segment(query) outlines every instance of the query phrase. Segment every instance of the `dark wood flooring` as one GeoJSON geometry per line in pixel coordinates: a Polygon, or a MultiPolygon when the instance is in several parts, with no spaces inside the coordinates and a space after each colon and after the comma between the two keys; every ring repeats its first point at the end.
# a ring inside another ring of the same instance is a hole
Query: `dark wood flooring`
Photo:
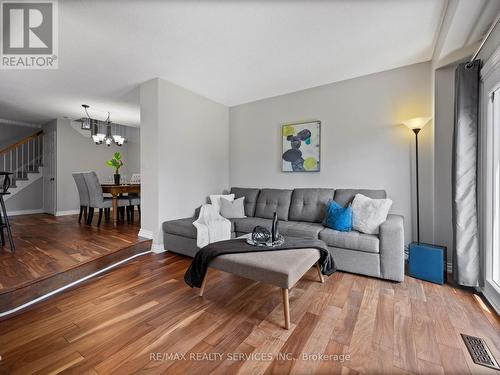
{"type": "Polygon", "coordinates": [[[0,323],[0,372],[16,374],[40,373],[93,374],[128,374],[142,372],[150,374],[376,374],[387,373],[410,374],[499,374],[495,371],[473,364],[460,337],[461,332],[483,337],[496,356],[500,358],[500,318],[475,294],[449,285],[441,286],[407,277],[403,283],[394,283],[357,275],[339,272],[325,279],[325,284],[318,283],[316,271],[312,268],[290,292],[291,330],[283,329],[283,307],[279,288],[212,270],[203,298],[183,282],[183,275],[191,260],[171,253],[144,255],[116,270],[45,302],[31,310],[0,323]],[[303,358],[304,354],[325,354],[327,358],[303,358]]]}
{"type": "Polygon", "coordinates": [[[13,255],[8,246],[0,247],[0,313],[11,309],[37,297],[105,267],[110,264],[128,257],[136,253],[149,250],[151,241],[138,237],[139,219],[136,212],[136,218],[133,224],[120,223],[116,228],[110,223],[103,223],[99,228],[94,224],[98,221],[96,216],[92,226],[78,223],[76,215],[57,217],[44,214],[35,215],[17,216],[11,219],[16,247],[16,251],[13,255]]]}

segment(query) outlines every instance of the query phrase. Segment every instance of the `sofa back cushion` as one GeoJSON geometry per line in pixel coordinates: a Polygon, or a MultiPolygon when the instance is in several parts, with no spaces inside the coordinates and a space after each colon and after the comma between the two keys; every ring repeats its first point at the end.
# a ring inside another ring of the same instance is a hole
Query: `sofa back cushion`
{"type": "Polygon", "coordinates": [[[325,207],[328,202],[333,199],[334,191],[333,189],[316,188],[302,188],[293,190],[290,208],[289,219],[293,221],[314,222],[321,223],[325,216],[325,207]]]}
{"type": "Polygon", "coordinates": [[[245,214],[247,217],[251,217],[255,216],[255,212],[257,200],[258,194],[259,196],[260,189],[254,188],[249,188],[231,187],[231,194],[235,194],[236,199],[243,197],[245,198],[244,202],[245,214]]]}
{"type": "Polygon", "coordinates": [[[288,221],[289,211],[292,193],[292,190],[276,189],[262,189],[259,194],[257,201],[255,213],[256,217],[272,219],[275,211],[277,212],[279,221],[280,220],[288,221]]]}
{"type": "Polygon", "coordinates": [[[367,197],[374,199],[383,199],[387,198],[386,190],[362,189],[335,189],[334,200],[343,207],[347,206],[347,204],[352,202],[356,194],[361,194],[367,197]]]}

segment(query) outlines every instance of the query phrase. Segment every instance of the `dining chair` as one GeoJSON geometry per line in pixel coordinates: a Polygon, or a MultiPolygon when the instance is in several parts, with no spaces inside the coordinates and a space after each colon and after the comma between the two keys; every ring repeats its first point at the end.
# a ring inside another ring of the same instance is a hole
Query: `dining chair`
{"type": "Polygon", "coordinates": [[[137,206],[139,217],[141,216],[141,210],[140,208],[141,204],[141,200],[140,196],[130,196],[130,194],[128,198],[129,200],[129,205],[127,209],[129,210],[129,216],[132,223],[134,222],[134,207],[137,206]]]}
{"type": "Polygon", "coordinates": [[[87,221],[88,209],[90,202],[89,192],[85,180],[83,173],[85,172],[76,172],[72,174],[78,191],[80,202],[80,209],[78,221],[80,224],[83,214],[85,222],[87,221]]]}
{"type": "MultiPolygon", "coordinates": [[[[103,194],[102,188],[96,173],[92,171],[93,172],[84,172],[83,175],[88,189],[89,195],[89,210],[87,222],[88,225],[91,225],[95,208],[99,209],[99,214],[97,226],[100,226],[104,209],[109,210],[112,206],[112,198],[105,198],[103,194]]],[[[129,206],[129,198],[117,198],[117,204],[118,208],[125,207],[129,206]]],[[[109,216],[107,213],[107,220],[109,216]]]]}

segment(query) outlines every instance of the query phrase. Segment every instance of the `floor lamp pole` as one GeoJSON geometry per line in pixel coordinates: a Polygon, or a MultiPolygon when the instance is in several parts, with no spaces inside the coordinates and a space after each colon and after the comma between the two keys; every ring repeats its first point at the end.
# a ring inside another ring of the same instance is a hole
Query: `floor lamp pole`
{"type": "Polygon", "coordinates": [[[420,230],[419,199],[419,168],[418,147],[418,134],[420,130],[421,129],[412,129],[415,134],[415,156],[416,164],[415,162],[416,168],[416,205],[417,227],[417,243],[420,243],[420,230]]]}

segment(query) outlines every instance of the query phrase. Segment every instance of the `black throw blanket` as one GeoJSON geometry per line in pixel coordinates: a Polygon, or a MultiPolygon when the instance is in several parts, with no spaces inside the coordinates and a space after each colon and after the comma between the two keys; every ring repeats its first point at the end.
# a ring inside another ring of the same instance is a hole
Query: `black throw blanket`
{"type": "Polygon", "coordinates": [[[200,288],[211,260],[220,255],[229,254],[254,252],[273,251],[296,249],[311,248],[320,250],[320,259],[319,261],[322,273],[329,276],[336,271],[334,260],[326,245],[323,241],[319,240],[292,238],[285,238],[285,242],[282,246],[274,247],[263,247],[253,246],[247,243],[245,239],[234,239],[216,242],[210,244],[200,249],[196,254],[190,266],[183,277],[188,286],[200,288]]]}

